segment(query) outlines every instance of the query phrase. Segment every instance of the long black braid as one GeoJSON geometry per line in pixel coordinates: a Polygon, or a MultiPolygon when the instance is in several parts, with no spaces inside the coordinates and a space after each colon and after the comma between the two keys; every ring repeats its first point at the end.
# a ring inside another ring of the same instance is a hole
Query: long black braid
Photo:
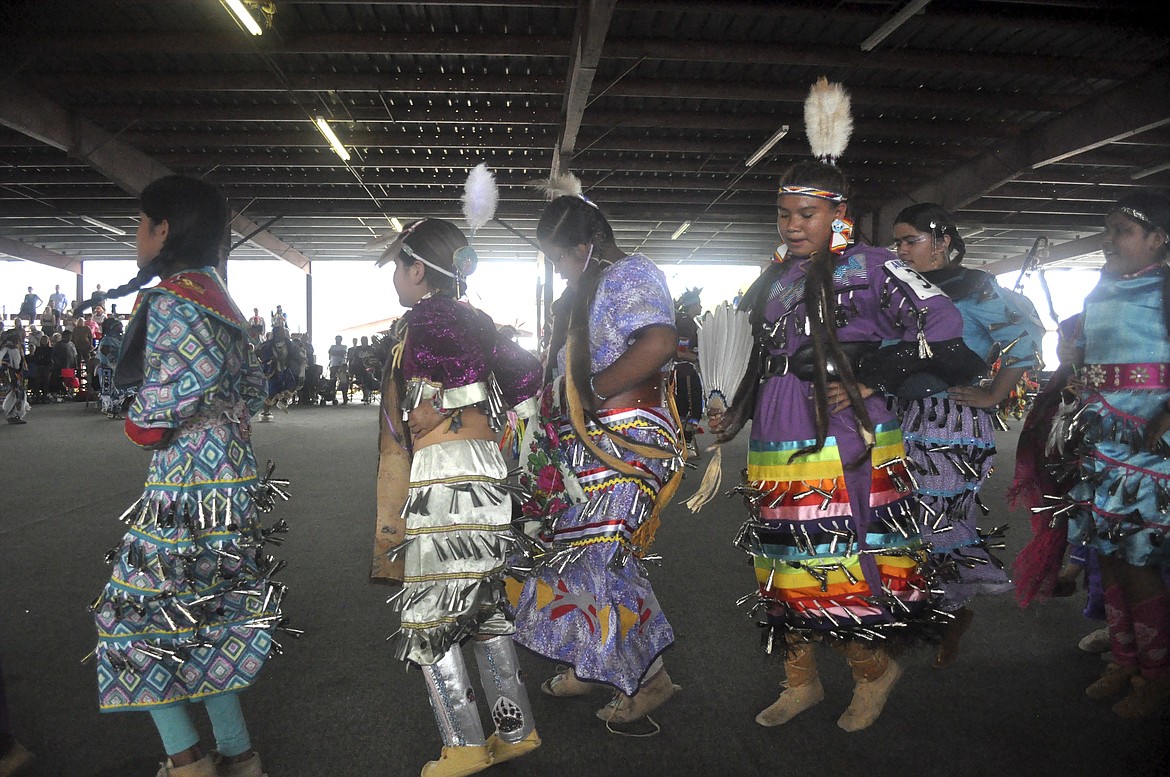
{"type": "Polygon", "coordinates": [[[829,381],[828,366],[830,360],[836,368],[837,378],[850,400],[852,412],[861,430],[868,432],[866,448],[856,460],[847,464],[848,468],[855,468],[868,456],[872,446],[874,426],[866,408],[849,360],[841,348],[836,332],[836,298],[833,276],[837,257],[827,250],[812,254],[805,277],[804,302],[809,321],[815,368],[813,397],[815,405],[816,443],[800,450],[792,458],[822,451],[827,438],[830,414],[827,393],[829,381]]]}
{"type": "Polygon", "coordinates": [[[606,218],[595,205],[575,196],[562,196],[553,200],[542,215],[537,231],[538,239],[543,243],[559,246],[590,245],[590,259],[569,298],[563,303],[558,299],[560,309],[555,315],[548,359],[551,364],[559,351],[558,345],[564,343],[571,346],[572,363],[566,365],[568,380],[572,380],[586,407],[587,414],[592,415],[596,412],[596,402],[590,382],[592,371],[589,325],[590,312],[603,273],[613,262],[601,260],[601,246],[613,242],[613,232],[606,218]]]}
{"type": "Polygon", "coordinates": [[[73,309],[73,316],[78,316],[84,311],[109,299],[116,299],[137,292],[157,277],[162,264],[158,256],[139,271],[131,280],[124,284],[108,291],[97,291],[88,299],[75,305],[73,309]]]}
{"type": "MultiPolygon", "coordinates": [[[[814,355],[815,370],[813,383],[814,391],[816,434],[815,443],[798,451],[793,458],[821,452],[827,439],[830,416],[827,391],[829,382],[828,365],[830,360],[836,368],[837,378],[850,400],[851,410],[866,443],[865,449],[857,459],[847,464],[849,468],[856,468],[868,457],[873,445],[875,427],[868,413],[849,359],[842,350],[836,334],[837,304],[834,280],[837,256],[826,249],[815,252],[809,259],[805,278],[804,301],[814,355]]],[[[781,179],[781,186],[804,186],[839,193],[846,202],[849,195],[848,181],[837,167],[816,161],[805,161],[792,166],[781,179]]]]}

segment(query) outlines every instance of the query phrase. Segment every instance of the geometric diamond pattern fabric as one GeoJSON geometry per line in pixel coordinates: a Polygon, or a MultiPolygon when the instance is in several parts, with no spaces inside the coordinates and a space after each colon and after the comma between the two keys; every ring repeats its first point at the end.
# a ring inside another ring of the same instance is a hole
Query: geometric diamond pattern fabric
{"type": "MultiPolygon", "coordinates": [[[[101,711],[147,709],[240,690],[253,683],[273,647],[271,630],[279,618],[283,586],[269,578],[272,562],[265,554],[259,514],[248,489],[257,483],[257,467],[249,440],[248,418],[263,406],[264,376],[247,346],[246,332],[196,304],[160,290],[147,295],[135,315],[147,315],[144,380],[128,416],[137,426],[178,430],[171,445],[153,453],[142,498],[125,518],[131,526],[112,555],[113,574],[92,607],[98,632],[97,671],[101,711]]],[[[220,282],[217,276],[199,273],[199,282],[220,282]]]]}

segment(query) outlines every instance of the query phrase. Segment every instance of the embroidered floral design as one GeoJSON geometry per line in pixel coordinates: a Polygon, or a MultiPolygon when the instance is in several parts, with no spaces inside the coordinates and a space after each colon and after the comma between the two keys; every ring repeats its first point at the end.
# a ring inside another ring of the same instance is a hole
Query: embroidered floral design
{"type": "Polygon", "coordinates": [[[1106,379],[1106,373],[1104,368],[1098,364],[1091,364],[1086,366],[1085,375],[1085,380],[1088,385],[1093,388],[1098,388],[1103,385],[1106,379]]]}
{"type": "Polygon", "coordinates": [[[1129,375],[1129,382],[1140,385],[1148,383],[1150,379],[1149,371],[1143,366],[1137,366],[1130,370],[1129,375]]]}

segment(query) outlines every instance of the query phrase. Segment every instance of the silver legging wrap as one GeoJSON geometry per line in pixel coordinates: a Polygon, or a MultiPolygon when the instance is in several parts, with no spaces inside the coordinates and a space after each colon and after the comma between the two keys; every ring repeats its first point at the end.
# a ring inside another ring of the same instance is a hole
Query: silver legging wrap
{"type": "Polygon", "coordinates": [[[486,740],[476,704],[474,691],[470,683],[461,650],[456,646],[447,651],[436,663],[421,666],[427,686],[432,709],[445,746],[456,747],[483,745],[486,740]]]}
{"type": "Polygon", "coordinates": [[[534,730],[534,720],[526,686],[523,681],[512,638],[508,636],[499,636],[486,640],[474,642],[475,658],[491,715],[500,739],[513,744],[517,743],[534,730]]]}

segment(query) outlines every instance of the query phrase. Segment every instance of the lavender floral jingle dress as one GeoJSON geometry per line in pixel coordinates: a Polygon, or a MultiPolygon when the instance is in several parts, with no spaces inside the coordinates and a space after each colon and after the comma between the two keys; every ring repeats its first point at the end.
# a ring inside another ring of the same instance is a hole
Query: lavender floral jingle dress
{"type": "MultiPolygon", "coordinates": [[[[614,471],[587,450],[563,413],[563,403],[554,402],[558,380],[546,387],[541,417],[543,444],[523,446],[528,484],[544,494],[551,563],[536,567],[521,589],[509,592],[517,603],[517,642],[549,659],[572,665],[578,678],[609,684],[632,696],[652,663],[674,640],[673,631],[661,609],[643,567],[631,548],[631,538],[651,513],[658,493],[679,467],[679,459],[652,460],[612,445],[592,423],[587,431],[596,444],[650,475],[645,480],[614,471]]],[[[603,272],[590,313],[591,370],[595,373],[615,363],[642,330],[655,326],[674,327],[673,303],[663,273],[644,255],[631,255],[603,272]]],[[[609,426],[642,443],[680,453],[681,437],[676,420],[664,406],[604,409],[596,414],[609,426]]],[[[557,355],[560,373],[565,374],[565,351],[557,355]]]]}

